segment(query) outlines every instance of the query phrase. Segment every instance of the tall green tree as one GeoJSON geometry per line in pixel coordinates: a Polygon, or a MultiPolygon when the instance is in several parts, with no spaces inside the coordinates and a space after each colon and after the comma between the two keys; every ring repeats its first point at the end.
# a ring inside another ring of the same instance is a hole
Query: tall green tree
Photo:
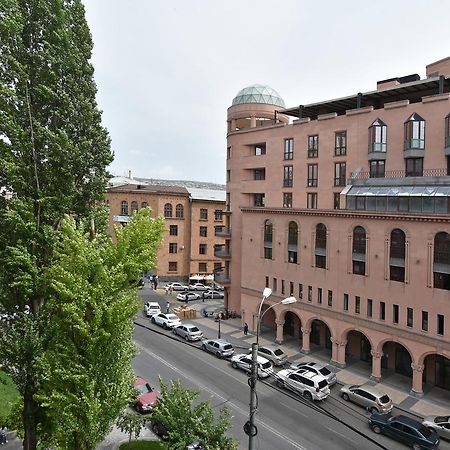
{"type": "Polygon", "coordinates": [[[79,221],[95,215],[95,206],[103,197],[108,175],[106,168],[112,160],[109,137],[101,122],[101,115],[95,100],[96,90],[91,62],[92,42],[81,0],[0,0],[0,188],[7,188],[14,195],[9,201],[0,195],[0,259],[3,265],[0,275],[0,306],[9,311],[23,311],[27,305],[30,309],[30,315],[21,313],[13,326],[2,325],[0,332],[0,361],[11,373],[23,397],[24,444],[26,449],[34,449],[37,445],[39,424],[45,420],[44,410],[36,400],[36,394],[45,381],[40,378],[40,358],[49,345],[45,320],[52,312],[42,310],[49,300],[51,291],[46,274],[54,259],[54,249],[59,240],[60,224],[66,213],[79,221]]]}

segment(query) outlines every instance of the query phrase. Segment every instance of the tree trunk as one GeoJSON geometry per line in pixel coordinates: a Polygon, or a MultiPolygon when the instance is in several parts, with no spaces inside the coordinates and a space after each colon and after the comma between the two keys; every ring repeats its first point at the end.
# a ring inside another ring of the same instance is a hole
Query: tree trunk
{"type": "Polygon", "coordinates": [[[27,385],[24,397],[23,419],[24,429],[24,437],[23,446],[24,450],[35,450],[37,447],[38,438],[37,431],[37,426],[36,415],[37,405],[33,398],[33,395],[30,391],[27,385]]]}

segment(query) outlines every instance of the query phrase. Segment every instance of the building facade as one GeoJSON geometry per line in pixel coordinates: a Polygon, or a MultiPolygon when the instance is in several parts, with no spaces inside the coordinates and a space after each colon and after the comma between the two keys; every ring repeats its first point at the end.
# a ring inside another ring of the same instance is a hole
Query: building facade
{"type": "Polygon", "coordinates": [[[209,281],[213,280],[214,269],[219,269],[221,261],[214,256],[214,246],[224,244],[224,238],[220,235],[224,222],[223,211],[225,207],[225,192],[201,189],[191,189],[181,186],[153,185],[144,183],[140,184],[125,184],[108,188],[107,195],[110,213],[110,231],[113,236],[113,226],[126,225],[134,211],[144,207],[151,207],[153,217],[161,216],[165,217],[166,230],[163,236],[162,246],[157,255],[157,266],[154,272],[163,281],[180,281],[187,282],[191,279],[209,281]]]}
{"type": "Polygon", "coordinates": [[[264,317],[264,325],[272,327],[275,340],[297,339],[301,351],[308,353],[312,347],[328,350],[331,362],[342,367],[354,361],[366,361],[375,380],[388,373],[398,373],[410,378],[411,392],[422,396],[425,384],[450,390],[450,57],[427,66],[427,79],[414,75],[379,81],[374,91],[287,109],[278,94],[267,86],[254,85],[239,92],[228,111],[226,241],[220,252],[224,267],[220,275],[226,286],[228,308],[241,311],[243,321],[256,328],[263,287],[271,287],[274,294],[264,303],[267,307],[293,294],[299,300],[296,304],[274,307],[264,317]]]}

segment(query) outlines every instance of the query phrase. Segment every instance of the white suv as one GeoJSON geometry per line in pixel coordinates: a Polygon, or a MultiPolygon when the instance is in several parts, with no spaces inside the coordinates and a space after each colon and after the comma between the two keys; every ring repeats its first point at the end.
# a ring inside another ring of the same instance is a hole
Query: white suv
{"type": "Polygon", "coordinates": [[[324,376],[316,374],[306,369],[293,370],[291,369],[286,369],[278,372],[277,374],[277,382],[278,386],[287,388],[298,394],[302,395],[311,400],[324,400],[330,393],[329,386],[327,380],[324,376]]]}
{"type": "Polygon", "coordinates": [[[153,315],[161,313],[161,311],[160,306],[158,302],[146,302],[144,306],[144,310],[147,317],[152,317],[153,315]]]}

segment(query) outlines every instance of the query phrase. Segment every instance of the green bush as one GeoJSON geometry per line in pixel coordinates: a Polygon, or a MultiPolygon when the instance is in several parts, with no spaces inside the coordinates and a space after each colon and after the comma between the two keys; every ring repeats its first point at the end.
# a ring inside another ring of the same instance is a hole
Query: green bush
{"type": "Polygon", "coordinates": [[[6,422],[12,410],[14,403],[19,399],[19,393],[11,377],[4,372],[0,370],[0,422],[6,422]]]}
{"type": "Polygon", "coordinates": [[[131,442],[130,447],[128,447],[128,443],[124,443],[120,445],[119,450],[129,450],[127,449],[134,450],[167,450],[167,446],[163,443],[159,441],[152,441],[136,440],[131,442]]]}

